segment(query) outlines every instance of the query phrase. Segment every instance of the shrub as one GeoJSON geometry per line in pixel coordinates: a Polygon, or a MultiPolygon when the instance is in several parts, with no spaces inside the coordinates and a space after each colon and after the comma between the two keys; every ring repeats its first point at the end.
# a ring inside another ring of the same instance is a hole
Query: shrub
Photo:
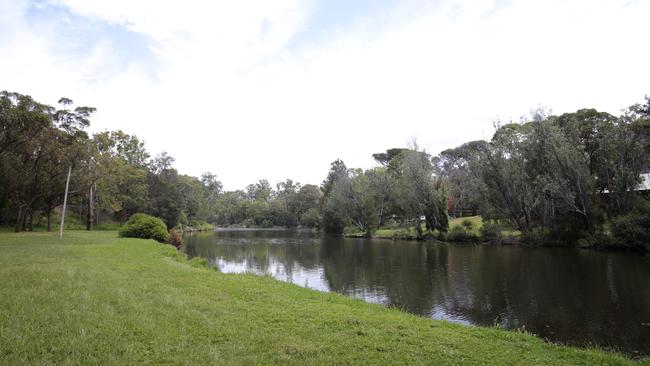
{"type": "Polygon", "coordinates": [[[477,235],[472,233],[461,226],[454,226],[449,232],[446,237],[447,241],[454,242],[477,242],[481,240],[477,235]]]}
{"type": "Polygon", "coordinates": [[[549,231],[546,245],[550,244],[559,245],[574,245],[582,239],[587,237],[589,231],[585,223],[583,218],[575,214],[568,214],[562,216],[555,225],[553,229],[549,231]]]}
{"type": "Polygon", "coordinates": [[[169,237],[165,223],[159,218],[140,213],[138,213],[131,216],[125,225],[119,230],[119,236],[124,237],[129,237],[149,239],[153,239],[162,242],[167,242],[169,237]]]}
{"type": "Polygon", "coordinates": [[[546,228],[541,227],[537,227],[522,233],[522,242],[528,245],[533,246],[539,246],[546,245],[550,243],[550,231],[546,228]]]}
{"type": "Polygon", "coordinates": [[[304,213],[300,219],[300,225],[304,227],[313,228],[319,228],[321,223],[322,219],[321,215],[317,209],[311,208],[304,213]]]}
{"type": "Polygon", "coordinates": [[[466,218],[461,221],[461,225],[467,230],[471,230],[473,227],[473,223],[470,219],[466,218]]]}
{"type": "Polygon", "coordinates": [[[444,241],[448,240],[447,239],[447,232],[438,231],[436,236],[437,240],[444,241]]]}
{"type": "Polygon", "coordinates": [[[172,229],[171,231],[170,229],[168,243],[173,246],[179,249],[184,245],[182,238],[175,229],[172,229]]]}
{"type": "Polygon", "coordinates": [[[615,241],[617,244],[639,249],[650,250],[650,216],[639,212],[635,212],[628,214],[619,216],[612,220],[611,230],[615,241]]]}
{"type": "Polygon", "coordinates": [[[481,227],[480,232],[481,236],[484,241],[491,241],[499,238],[501,233],[501,229],[499,225],[495,223],[489,222],[487,222],[481,227]]]}

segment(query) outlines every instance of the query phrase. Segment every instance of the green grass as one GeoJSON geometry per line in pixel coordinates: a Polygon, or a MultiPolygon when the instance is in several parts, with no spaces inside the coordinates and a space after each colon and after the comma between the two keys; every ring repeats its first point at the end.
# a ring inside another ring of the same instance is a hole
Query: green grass
{"type": "Polygon", "coordinates": [[[414,226],[409,226],[411,227],[399,228],[395,229],[391,228],[380,228],[376,230],[373,236],[377,238],[406,239],[413,239],[417,238],[417,234],[414,226]]]}
{"type": "Polygon", "coordinates": [[[455,226],[462,226],[463,221],[467,220],[467,221],[471,222],[472,226],[470,232],[477,234],[480,234],[480,230],[483,225],[483,221],[481,216],[472,216],[468,217],[463,217],[453,218],[449,220],[449,229],[453,228],[455,226]]]}
{"type": "MultiPolygon", "coordinates": [[[[382,227],[376,230],[373,235],[374,238],[401,239],[416,239],[417,237],[415,227],[411,226],[400,228],[382,227]]],[[[479,216],[471,216],[473,217],[455,218],[450,219],[449,224],[449,230],[455,226],[461,226],[463,220],[468,220],[472,222],[472,228],[470,232],[480,235],[480,229],[483,224],[482,218],[479,216]]],[[[349,231],[345,233],[345,236],[350,237],[364,237],[365,233],[361,232],[354,228],[348,228],[349,231]]],[[[425,224],[422,224],[422,228],[423,232],[426,232],[425,224]]]]}
{"type": "Polygon", "coordinates": [[[246,274],[226,275],[207,268],[198,261],[189,261],[170,247],[147,240],[118,238],[116,232],[67,232],[62,242],[50,233],[0,233],[0,365],[37,364],[342,364],[474,364],[625,365],[633,362],[617,354],[552,345],[530,335],[496,329],[464,326],[419,317],[334,294],[316,292],[269,278],[246,274]]]}

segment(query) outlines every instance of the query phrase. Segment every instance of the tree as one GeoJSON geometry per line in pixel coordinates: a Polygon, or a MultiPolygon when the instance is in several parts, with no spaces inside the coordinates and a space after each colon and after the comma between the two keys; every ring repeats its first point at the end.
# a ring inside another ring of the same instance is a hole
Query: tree
{"type": "Polygon", "coordinates": [[[148,175],[148,183],[150,198],[150,213],[157,217],[161,218],[166,224],[168,228],[173,228],[178,224],[181,213],[185,208],[186,202],[182,199],[183,195],[181,191],[181,182],[177,171],[172,167],[174,159],[165,152],[163,152],[154,159],[151,164],[151,170],[148,175]]]}
{"type": "Polygon", "coordinates": [[[345,225],[341,216],[337,212],[330,209],[330,205],[327,204],[331,197],[332,190],[337,181],[346,176],[347,178],[348,170],[345,164],[342,160],[338,159],[331,163],[327,178],[323,182],[321,185],[321,190],[323,194],[321,198],[320,205],[322,212],[322,227],[326,233],[331,233],[338,234],[342,233],[345,225]]]}
{"type": "Polygon", "coordinates": [[[394,181],[391,177],[386,168],[382,167],[379,167],[365,171],[365,174],[368,178],[369,189],[372,193],[377,212],[377,226],[382,226],[391,210],[392,206],[394,206],[394,194],[395,190],[394,185],[394,181]]]}
{"type": "Polygon", "coordinates": [[[414,149],[404,150],[390,162],[396,182],[396,193],[397,209],[403,217],[414,223],[418,238],[422,238],[421,218],[424,217],[426,228],[432,230],[446,231],[448,227],[448,221],[445,198],[441,191],[440,187],[433,174],[433,166],[430,155],[414,146],[414,149]]]}
{"type": "Polygon", "coordinates": [[[42,130],[52,127],[52,118],[53,108],[49,106],[35,102],[30,96],[24,95],[17,93],[2,91],[0,94],[0,157],[9,150],[15,149],[17,150],[31,141],[40,134],[42,130]]]}
{"type": "Polygon", "coordinates": [[[104,154],[108,154],[112,158],[118,158],[131,165],[143,168],[147,167],[150,156],[145,147],[144,142],[140,141],[136,136],[127,134],[119,129],[115,131],[105,131],[98,133],[93,136],[94,143],[99,151],[104,154]]]}
{"type": "MultiPolygon", "coordinates": [[[[51,227],[51,211],[60,200],[54,196],[63,194],[61,177],[66,174],[70,167],[81,167],[89,160],[88,135],[82,130],[89,125],[89,118],[95,108],[79,107],[72,111],[66,109],[73,102],[65,98],[64,110],[58,110],[35,102],[29,97],[14,93],[3,92],[0,96],[0,122],[3,128],[0,145],[2,150],[2,170],[7,176],[5,183],[8,197],[16,211],[15,231],[31,229],[35,211],[39,208],[44,208],[47,212],[51,227]],[[10,127],[9,123],[16,124],[10,127]]],[[[75,175],[73,193],[79,193],[80,189],[87,180],[87,175],[75,170],[75,175]]]]}
{"type": "Polygon", "coordinates": [[[338,217],[342,217],[346,221],[351,222],[358,229],[364,232],[367,236],[371,236],[378,224],[378,217],[376,214],[376,208],[368,177],[359,169],[350,169],[347,176],[341,177],[337,180],[332,189],[327,205],[327,211],[335,213],[338,217]]]}
{"type": "Polygon", "coordinates": [[[371,155],[377,162],[386,167],[390,166],[391,161],[396,158],[401,154],[410,149],[402,148],[393,148],[388,150],[384,153],[376,153],[371,155]]]}
{"type": "Polygon", "coordinates": [[[535,177],[533,182],[540,194],[541,203],[537,208],[537,212],[532,212],[532,220],[547,227],[552,232],[563,231],[563,237],[578,240],[582,230],[593,232],[595,228],[594,180],[589,168],[590,164],[589,156],[585,152],[584,145],[571,141],[553,119],[548,119],[540,122],[534,122],[530,137],[529,165],[530,177],[535,177]],[[581,223],[572,223],[572,217],[578,217],[581,223]]]}
{"type": "Polygon", "coordinates": [[[260,179],[258,183],[251,184],[246,187],[247,197],[250,200],[254,200],[269,201],[274,193],[272,188],[267,179],[260,179]]]}
{"type": "Polygon", "coordinates": [[[93,143],[95,148],[93,168],[97,171],[96,187],[97,205],[110,214],[115,216],[122,225],[132,214],[148,211],[149,195],[149,189],[147,180],[149,155],[144,146],[137,137],[129,135],[121,131],[104,131],[93,136],[93,143]]]}
{"type": "Polygon", "coordinates": [[[495,133],[491,141],[485,145],[479,146],[479,152],[470,163],[470,168],[481,181],[481,194],[483,205],[482,212],[487,219],[508,219],[518,230],[526,231],[532,226],[533,212],[541,201],[540,193],[534,184],[527,165],[528,153],[528,135],[532,126],[512,123],[502,126],[495,133]]]}
{"type": "Polygon", "coordinates": [[[221,182],[217,178],[217,176],[209,172],[206,172],[201,177],[201,181],[203,185],[204,198],[206,214],[205,215],[207,222],[213,222],[217,221],[217,216],[216,216],[218,200],[220,194],[222,194],[223,186],[221,182]]]}
{"type": "Polygon", "coordinates": [[[310,184],[306,184],[299,189],[295,197],[296,201],[296,215],[300,217],[309,210],[318,208],[322,193],[318,186],[310,184]]]}
{"type": "Polygon", "coordinates": [[[322,220],[322,216],[320,212],[317,208],[310,208],[301,216],[300,221],[300,225],[304,227],[320,229],[320,227],[322,220]]]}
{"type": "Polygon", "coordinates": [[[477,212],[481,201],[479,192],[480,180],[477,179],[470,168],[470,163],[476,156],[485,144],[485,141],[472,141],[455,148],[442,151],[434,160],[435,171],[441,181],[442,184],[450,202],[448,202],[449,208],[453,215],[462,215],[463,209],[471,209],[477,212]]]}
{"type": "Polygon", "coordinates": [[[299,219],[299,210],[298,193],[301,188],[300,182],[295,182],[288,178],[285,182],[281,182],[277,184],[277,195],[275,200],[277,203],[274,211],[277,218],[278,224],[288,227],[294,227],[298,225],[299,219]]]}

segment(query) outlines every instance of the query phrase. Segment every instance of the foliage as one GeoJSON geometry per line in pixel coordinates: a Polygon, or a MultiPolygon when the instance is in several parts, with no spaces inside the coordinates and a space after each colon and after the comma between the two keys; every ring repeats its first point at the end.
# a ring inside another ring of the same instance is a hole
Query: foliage
{"type": "Polygon", "coordinates": [[[358,168],[357,170],[349,170],[346,176],[340,177],[334,185],[331,192],[331,196],[327,203],[327,210],[338,214],[368,236],[377,229],[378,220],[374,198],[370,189],[368,176],[358,168]]]}
{"type": "Polygon", "coordinates": [[[167,227],[163,221],[156,217],[140,213],[136,213],[130,217],[124,226],[120,229],[119,234],[122,237],[130,237],[146,239],[153,239],[160,242],[167,242],[169,239],[169,234],[167,230],[167,227]]]}
{"type": "Polygon", "coordinates": [[[446,241],[455,242],[479,242],[481,238],[479,236],[463,226],[453,226],[446,236],[446,241]]]}
{"type": "Polygon", "coordinates": [[[581,239],[592,237],[603,230],[603,223],[629,211],[635,199],[641,169],[650,162],[644,154],[643,114],[638,107],[632,107],[618,118],[589,108],[557,116],[535,113],[528,122],[499,125],[490,142],[474,142],[443,152],[436,162],[452,197],[470,197],[479,204],[483,216],[487,219],[508,220],[515,229],[523,233],[522,239],[532,245],[575,244],[581,239]]]}
{"type": "Polygon", "coordinates": [[[169,232],[169,236],[167,242],[171,245],[178,249],[182,248],[184,244],[184,243],[181,236],[175,229],[171,229],[169,232]]]}
{"type": "Polygon", "coordinates": [[[423,217],[427,230],[447,231],[448,221],[446,201],[439,183],[434,176],[433,166],[431,158],[426,152],[419,150],[417,146],[413,146],[413,149],[402,151],[390,164],[395,181],[396,212],[406,220],[414,222],[418,238],[422,238],[423,232],[419,223],[423,217]]]}
{"type": "Polygon", "coordinates": [[[532,246],[542,246],[552,244],[549,239],[550,237],[550,230],[544,227],[536,227],[526,231],[522,232],[522,242],[527,245],[532,246]]]}
{"type": "Polygon", "coordinates": [[[487,222],[483,224],[480,230],[480,234],[483,241],[491,241],[497,239],[501,237],[501,227],[497,223],[491,222],[487,222]]]}
{"type": "Polygon", "coordinates": [[[331,206],[328,202],[332,196],[332,191],[335,184],[344,177],[347,177],[348,169],[343,161],[338,159],[331,163],[327,177],[320,187],[323,194],[320,199],[319,206],[322,211],[323,220],[322,225],[323,228],[326,233],[341,234],[346,224],[344,221],[344,217],[331,206]]]}
{"type": "Polygon", "coordinates": [[[302,215],[300,221],[300,225],[307,228],[320,228],[321,220],[322,222],[322,217],[318,209],[314,208],[310,208],[302,215]]]}
{"type": "Polygon", "coordinates": [[[473,221],[470,219],[466,218],[461,221],[461,225],[467,230],[472,230],[473,226],[473,221]]]}
{"type": "MultiPolygon", "coordinates": [[[[450,227],[448,213],[459,217],[468,211],[479,212],[486,219],[508,225],[534,243],[574,244],[581,240],[588,242],[604,233],[606,222],[616,222],[620,229],[613,231],[613,240],[639,247],[634,223],[643,223],[647,214],[634,208],[639,195],[635,190],[640,181],[640,172],[650,166],[650,98],[642,105],[633,105],[618,116],[588,108],[555,116],[541,109],[519,123],[498,124],[490,141],[471,141],[433,157],[413,143],[407,148],[395,148],[373,155],[379,166],[366,170],[349,168],[339,159],[331,163],[327,176],[320,186],[304,184],[288,179],[273,187],[268,180],[261,179],[242,190],[224,192],[218,177],[209,172],[197,177],[180,174],[174,166],[174,158],[163,151],[152,159],[142,139],[119,130],[99,132],[90,137],[86,132],[95,109],[90,107],[75,107],[70,99],[62,98],[57,108],[36,102],[29,96],[4,91],[0,95],[0,224],[13,224],[16,231],[31,230],[43,220],[51,231],[62,202],[68,168],[72,171],[68,200],[71,216],[85,223],[86,228],[124,222],[131,215],[140,212],[160,217],[170,229],[177,226],[227,225],[303,227],[319,228],[329,233],[342,233],[345,226],[353,225],[367,236],[390,223],[403,228],[410,227],[417,238],[422,239],[431,232],[445,233],[450,227]]],[[[477,236],[480,227],[466,222],[463,229],[477,236]]],[[[485,237],[492,237],[494,233],[486,231],[485,237]]]]}
{"type": "Polygon", "coordinates": [[[611,226],[611,230],[617,245],[638,249],[646,250],[650,250],[650,201],[643,199],[638,202],[634,210],[627,214],[621,215],[612,220],[611,226]]]}

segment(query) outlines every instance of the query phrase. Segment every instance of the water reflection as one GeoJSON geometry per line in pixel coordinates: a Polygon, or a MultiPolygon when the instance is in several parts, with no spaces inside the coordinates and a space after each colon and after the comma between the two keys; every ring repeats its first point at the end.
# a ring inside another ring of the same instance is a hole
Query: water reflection
{"type": "Polygon", "coordinates": [[[353,239],[330,237],[302,231],[223,231],[214,233],[205,233],[186,237],[188,253],[192,256],[203,256],[225,273],[248,272],[273,275],[275,278],[322,291],[333,291],[372,302],[401,308],[412,313],[469,324],[499,325],[509,329],[525,329],[549,340],[580,345],[597,345],[620,349],[629,353],[650,354],[650,256],[560,248],[527,249],[515,247],[494,247],[463,245],[440,245],[431,243],[353,239]]]}

